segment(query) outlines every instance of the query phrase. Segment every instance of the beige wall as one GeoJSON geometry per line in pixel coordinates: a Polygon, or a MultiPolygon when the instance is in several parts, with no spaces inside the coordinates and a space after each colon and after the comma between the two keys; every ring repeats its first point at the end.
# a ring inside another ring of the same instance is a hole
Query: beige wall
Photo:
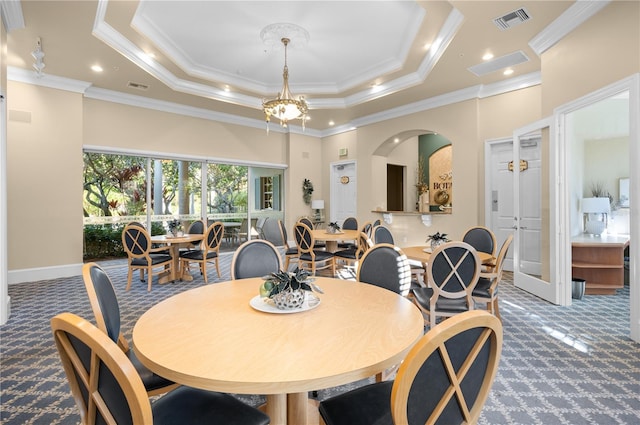
{"type": "Polygon", "coordinates": [[[543,82],[542,89],[542,106],[543,116],[550,115],[555,108],[640,71],[640,28],[638,24],[640,16],[640,1],[613,1],[597,14],[569,34],[562,40],[541,55],[541,62],[543,82]]]}
{"type": "Polygon", "coordinates": [[[8,237],[8,270],[81,264],[83,251],[82,182],[83,161],[82,156],[82,94],[72,93],[13,82],[8,85],[8,117],[7,169],[8,237]]]}
{"type": "Polygon", "coordinates": [[[296,134],[290,134],[289,153],[287,163],[291,165],[285,178],[288,188],[287,192],[288,196],[285,224],[288,230],[288,238],[293,242],[294,236],[291,230],[299,217],[304,216],[313,216],[313,211],[309,205],[304,204],[302,188],[303,182],[305,178],[310,180],[315,188],[312,194],[312,200],[322,199],[325,200],[325,208],[328,208],[328,200],[324,197],[324,188],[321,165],[322,161],[322,148],[319,138],[296,134]]]}

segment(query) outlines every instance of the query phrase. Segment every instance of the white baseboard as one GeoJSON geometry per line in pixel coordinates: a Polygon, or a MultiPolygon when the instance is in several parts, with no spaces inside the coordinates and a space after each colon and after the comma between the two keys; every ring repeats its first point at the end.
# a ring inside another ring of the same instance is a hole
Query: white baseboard
{"type": "Polygon", "coordinates": [[[77,276],[82,275],[82,269],[83,263],[74,264],[37,268],[13,270],[8,270],[8,284],[13,284],[36,281],[77,276]]]}

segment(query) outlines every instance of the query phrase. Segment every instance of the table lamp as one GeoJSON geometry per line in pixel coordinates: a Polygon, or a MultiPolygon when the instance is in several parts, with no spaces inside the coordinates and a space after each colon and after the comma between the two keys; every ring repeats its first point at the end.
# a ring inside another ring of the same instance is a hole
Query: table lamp
{"type": "Polygon", "coordinates": [[[607,226],[607,219],[610,212],[610,202],[608,197],[594,197],[590,198],[582,198],[582,208],[585,231],[590,234],[597,236],[601,235],[607,226]]]}
{"type": "Polygon", "coordinates": [[[311,208],[315,210],[315,220],[317,221],[321,221],[321,212],[324,208],[324,200],[312,200],[311,204],[311,208]]]}

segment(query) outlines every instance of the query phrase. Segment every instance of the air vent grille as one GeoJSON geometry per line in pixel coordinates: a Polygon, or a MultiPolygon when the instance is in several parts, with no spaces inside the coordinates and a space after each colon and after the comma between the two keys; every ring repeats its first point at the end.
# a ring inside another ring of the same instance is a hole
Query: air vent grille
{"type": "Polygon", "coordinates": [[[149,86],[145,84],[129,81],[127,85],[127,87],[139,90],[143,90],[144,91],[148,90],[149,86]]]}
{"type": "Polygon", "coordinates": [[[511,28],[524,22],[532,18],[530,16],[525,8],[520,8],[509,13],[505,15],[494,19],[495,25],[501,30],[505,30],[511,28]]]}

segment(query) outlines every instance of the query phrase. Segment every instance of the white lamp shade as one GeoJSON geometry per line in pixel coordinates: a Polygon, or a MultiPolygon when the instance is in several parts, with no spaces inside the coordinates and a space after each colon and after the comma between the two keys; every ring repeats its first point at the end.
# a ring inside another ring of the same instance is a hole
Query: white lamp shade
{"type": "Polygon", "coordinates": [[[582,213],[610,213],[610,203],[608,197],[594,197],[590,198],[582,198],[582,213]]]}
{"type": "Polygon", "coordinates": [[[312,200],[311,204],[311,208],[314,209],[324,209],[324,200],[312,200]]]}

